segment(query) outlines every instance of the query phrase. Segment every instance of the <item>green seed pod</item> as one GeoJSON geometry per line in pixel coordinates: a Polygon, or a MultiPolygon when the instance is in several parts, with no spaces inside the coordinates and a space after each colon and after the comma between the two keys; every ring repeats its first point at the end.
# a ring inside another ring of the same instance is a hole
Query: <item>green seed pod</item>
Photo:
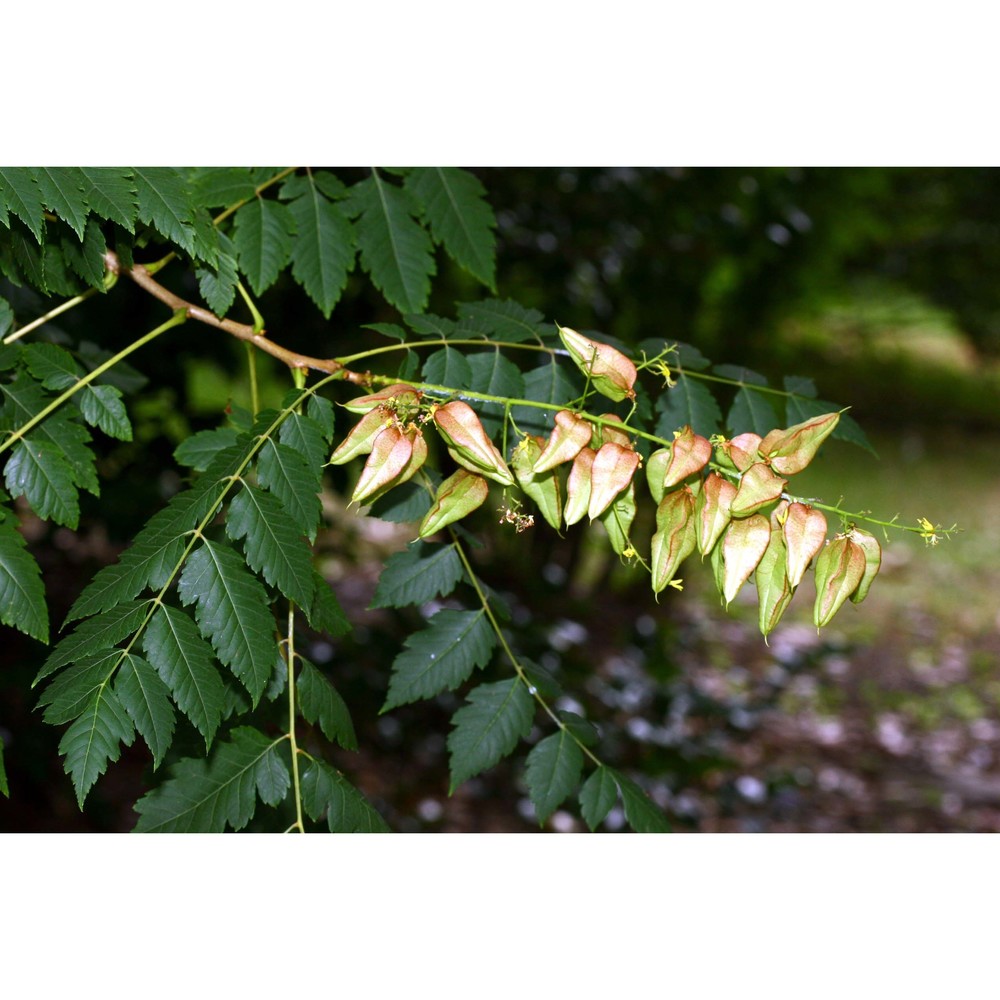
{"type": "Polygon", "coordinates": [[[689,425],[685,425],[679,432],[675,432],[675,438],[670,447],[670,459],[664,471],[663,488],[669,489],[703,469],[711,457],[712,449],[709,440],[696,434],[689,425]]]}
{"type": "Polygon", "coordinates": [[[572,359],[583,373],[590,376],[591,383],[596,390],[615,401],[636,397],[633,388],[637,375],[636,367],[626,356],[614,348],[584,336],[569,328],[559,327],[559,334],[572,359]]]}
{"type": "Polygon", "coordinates": [[[695,514],[695,500],[690,490],[685,488],[667,494],[658,506],[656,517],[657,530],[651,541],[651,580],[654,593],[660,593],[672,580],[679,565],[694,550],[696,543],[695,514]]]}
{"type": "Polygon", "coordinates": [[[424,464],[428,455],[428,447],[422,431],[413,424],[403,432],[405,437],[412,443],[412,452],[405,466],[396,478],[366,494],[363,499],[363,503],[372,504],[385,494],[411,479],[424,464]]]}
{"type": "Polygon", "coordinates": [[[630,546],[629,533],[637,511],[635,500],[634,482],[629,485],[628,489],[622,492],[599,518],[607,532],[610,544],[614,552],[619,555],[623,555],[630,546]]]}
{"type": "Polygon", "coordinates": [[[772,525],[768,545],[755,570],[755,583],[758,594],[758,626],[765,639],[777,624],[791,600],[794,590],[787,576],[787,549],[781,527],[772,525]]]}
{"type": "Polygon", "coordinates": [[[418,532],[419,538],[426,538],[450,524],[462,519],[482,505],[487,497],[489,489],[487,481],[482,477],[465,469],[461,469],[441,483],[436,492],[433,504],[423,519],[418,532]]]}
{"type": "Polygon", "coordinates": [[[731,520],[731,505],[737,494],[737,486],[716,473],[712,471],[704,481],[703,487],[697,501],[695,524],[696,528],[698,549],[702,556],[711,551],[731,520]]]}
{"type": "Polygon", "coordinates": [[[667,468],[671,458],[671,449],[669,447],[659,449],[651,453],[645,464],[647,481],[651,496],[657,504],[661,501],[665,492],[664,482],[667,468]]]}
{"type": "Polygon", "coordinates": [[[782,528],[788,554],[788,577],[793,588],[798,586],[810,562],[823,546],[827,531],[827,521],[822,512],[807,505],[796,502],[787,507],[782,528]]]}
{"type": "Polygon", "coordinates": [[[385,388],[374,394],[358,397],[343,404],[344,408],[355,413],[365,413],[385,403],[395,406],[416,406],[419,402],[423,393],[405,384],[396,384],[385,388]]]}
{"type": "Polygon", "coordinates": [[[612,502],[631,482],[639,462],[639,455],[634,451],[613,443],[605,443],[597,452],[591,472],[592,482],[588,513],[590,520],[594,520],[608,508],[612,502]]]}
{"type": "Polygon", "coordinates": [[[363,503],[375,494],[385,489],[389,484],[396,485],[397,481],[409,462],[413,451],[413,439],[406,434],[395,424],[386,428],[375,438],[373,448],[352,495],[352,502],[363,503]]]}
{"type": "Polygon", "coordinates": [[[759,453],[767,459],[772,469],[782,475],[792,475],[802,471],[812,460],[821,444],[834,430],[839,420],[840,413],[831,413],[815,417],[784,430],[773,430],[760,442],[759,453]]]}
{"type": "Polygon", "coordinates": [[[384,430],[396,422],[391,413],[387,413],[380,408],[375,408],[368,412],[355,426],[332,454],[328,464],[333,465],[345,464],[356,457],[371,453],[376,438],[384,430]]]}
{"type": "Polygon", "coordinates": [[[527,436],[520,443],[513,453],[511,464],[519,485],[526,495],[535,502],[546,521],[558,531],[561,527],[562,513],[562,501],[560,480],[554,470],[538,474],[532,471],[543,451],[545,441],[542,437],[527,436]]]}
{"type": "Polygon", "coordinates": [[[434,423],[448,446],[449,453],[457,463],[468,470],[495,480],[505,486],[514,486],[515,480],[499,452],[486,434],[474,410],[462,401],[456,400],[434,408],[433,416],[434,423]]]}
{"type": "Polygon", "coordinates": [[[743,519],[733,520],[726,531],[722,541],[723,575],[723,584],[722,593],[726,606],[728,606],[759,563],[770,541],[771,527],[767,518],[760,514],[754,514],[743,519]]]}
{"type": "Polygon", "coordinates": [[[763,463],[757,463],[743,473],[737,493],[731,504],[731,513],[734,518],[742,518],[754,513],[778,499],[787,485],[787,481],[777,476],[763,463]]]}
{"type": "Polygon", "coordinates": [[[860,603],[865,599],[872,583],[880,568],[882,555],[880,545],[876,538],[868,533],[856,528],[851,531],[849,538],[863,550],[866,562],[865,572],[855,592],[851,594],[850,600],[856,604],[860,603]]]}
{"type": "Polygon", "coordinates": [[[817,594],[814,609],[813,619],[817,629],[827,625],[850,595],[854,593],[865,574],[866,566],[865,550],[845,536],[837,536],[823,548],[816,559],[815,572],[817,594]]]}
{"type": "Polygon", "coordinates": [[[601,419],[609,422],[595,426],[601,444],[608,443],[615,443],[628,448],[632,448],[632,441],[627,432],[617,428],[614,424],[623,425],[621,418],[614,414],[608,413],[601,415],[601,419]]]}
{"type": "Polygon", "coordinates": [[[593,428],[589,422],[568,410],[556,412],[555,425],[549,439],[538,456],[532,471],[536,474],[544,473],[565,462],[572,462],[580,450],[590,444],[593,428]]]}
{"type": "Polygon", "coordinates": [[[567,496],[564,512],[564,517],[567,527],[581,520],[588,512],[592,488],[592,470],[597,453],[593,448],[586,447],[580,451],[574,460],[567,482],[567,496]]]}

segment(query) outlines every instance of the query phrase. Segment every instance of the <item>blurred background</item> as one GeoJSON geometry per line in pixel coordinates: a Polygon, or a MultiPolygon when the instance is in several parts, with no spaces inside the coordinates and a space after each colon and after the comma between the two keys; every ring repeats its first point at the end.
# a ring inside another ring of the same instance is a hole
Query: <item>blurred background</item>
{"type": "MultiPolygon", "coordinates": [[[[932,549],[915,536],[891,533],[879,578],[864,605],[844,608],[820,636],[812,626],[809,578],[765,646],[757,630],[752,586],[724,613],[702,566],[688,560],[683,594],[670,591],[654,603],[645,575],[626,569],[595,536],[576,529],[560,538],[543,527],[531,537],[491,533],[476,557],[485,580],[508,600],[522,651],[551,672],[569,694],[559,706],[588,716],[602,731],[601,755],[642,783],[680,831],[991,831],[1000,829],[1000,176],[988,169],[502,169],[477,169],[498,219],[498,295],[538,309],[546,318],[633,344],[649,338],[692,343],[714,362],[744,364],[780,382],[781,375],[811,376],[822,397],[850,407],[879,454],[831,441],[796,485],[811,496],[913,525],[919,517],[963,531],[932,549]]],[[[456,694],[379,715],[390,663],[421,614],[366,610],[384,559],[411,537],[400,525],[346,515],[336,469],[326,501],[327,529],[319,539],[320,565],[358,628],[334,643],[316,636],[307,656],[328,672],[351,708],[362,750],[328,752],[398,831],[537,831],[522,783],[523,752],[447,796],[447,736],[456,694]]],[[[157,506],[183,483],[171,451],[190,431],[218,425],[228,404],[248,405],[243,345],[190,324],[171,333],[171,349],[132,358],[150,384],[130,404],[137,437],[130,445],[102,440],[102,498],[85,497],[78,533],[30,520],[24,530],[42,567],[56,624],[94,571],[115,557],[157,506]]],[[[0,801],[0,830],[117,832],[135,824],[131,806],[151,780],[145,749],[135,746],[99,780],[81,815],[57,755],[60,732],[42,723],[29,685],[46,650],[8,629],[0,647],[0,718],[12,798],[0,801]]],[[[357,275],[328,324],[286,276],[260,302],[269,332],[282,343],[319,356],[346,354],[367,343],[362,324],[399,319],[357,275]]],[[[130,286],[60,317],[58,329],[114,350],[164,320],[163,308],[130,286]]],[[[453,317],[455,301],[483,297],[483,289],[440,256],[430,311],[453,317]]],[[[264,405],[275,405],[289,385],[287,373],[261,358],[264,405]]],[[[48,308],[28,294],[7,290],[22,322],[48,308]]],[[[575,807],[556,812],[546,830],[583,829],[575,807]]],[[[161,272],[164,282],[195,299],[194,283],[178,268],[161,272]]],[[[614,810],[604,829],[622,828],[624,818],[614,810]]],[[[274,828],[262,807],[255,826],[274,828]]]]}

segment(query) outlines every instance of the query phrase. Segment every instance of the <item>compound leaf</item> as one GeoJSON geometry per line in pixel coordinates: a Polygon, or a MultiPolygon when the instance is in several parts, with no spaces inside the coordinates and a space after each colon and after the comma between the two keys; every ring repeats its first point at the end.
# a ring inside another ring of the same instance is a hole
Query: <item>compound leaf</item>
{"type": "Polygon", "coordinates": [[[455,168],[423,168],[413,170],[407,175],[404,186],[417,199],[436,242],[442,243],[452,258],[491,289],[495,289],[496,221],[493,212],[485,198],[486,192],[479,180],[466,170],[455,168]]]}
{"type": "Polygon", "coordinates": [[[139,656],[129,653],[124,656],[115,679],[114,691],[130,717],[136,729],[143,738],[153,755],[154,769],[158,768],[172,742],[176,719],[168,688],[150,664],[139,656]]]}
{"type": "Polygon", "coordinates": [[[225,693],[223,683],[213,663],[212,649],[199,633],[198,628],[188,615],[167,605],[162,605],[151,620],[143,636],[143,647],[150,662],[170,690],[175,702],[205,739],[207,749],[210,745],[221,720],[225,693]]]}
{"type": "Polygon", "coordinates": [[[311,562],[311,552],[295,524],[279,501],[269,493],[246,484],[243,489],[232,501],[226,525],[227,535],[233,539],[243,539],[247,562],[255,572],[262,573],[269,584],[276,587],[290,600],[304,608],[311,607],[315,586],[311,562]]]}
{"type": "Polygon", "coordinates": [[[463,575],[463,567],[454,546],[419,542],[389,557],[378,582],[370,608],[399,607],[422,604],[437,597],[450,594],[463,575]]]}
{"type": "Polygon", "coordinates": [[[427,232],[412,218],[419,209],[405,190],[382,180],[377,174],[353,186],[347,203],[349,214],[357,217],[356,226],[362,265],[386,299],[403,313],[421,313],[426,306],[430,291],[430,277],[436,272],[432,244],[427,232]]]}
{"type": "Polygon", "coordinates": [[[308,815],[315,821],[326,812],[328,826],[331,833],[387,833],[389,829],[384,820],[356,788],[338,772],[323,761],[312,760],[302,776],[302,793],[303,805],[308,815]]]}
{"type": "Polygon", "coordinates": [[[318,723],[325,736],[348,750],[358,750],[357,739],[348,708],[343,699],[326,677],[312,663],[300,657],[301,668],[296,685],[296,692],[299,708],[304,718],[311,723],[318,723]]]}
{"type": "Polygon", "coordinates": [[[450,794],[467,779],[494,765],[513,750],[519,740],[527,736],[532,724],[534,704],[526,688],[517,677],[511,680],[479,685],[468,694],[468,703],[457,711],[452,718],[453,729],[448,738],[451,776],[450,794]]]}
{"type": "Polygon", "coordinates": [[[135,808],[140,816],[135,832],[223,832],[227,825],[236,830],[242,829],[254,815],[258,794],[275,802],[275,796],[282,783],[280,772],[285,764],[275,752],[279,740],[271,740],[251,727],[239,727],[232,732],[230,741],[218,744],[210,760],[186,759],[171,767],[172,777],[137,802],[135,808]]]}
{"type": "Polygon", "coordinates": [[[300,452],[289,446],[269,439],[259,454],[257,469],[259,483],[279,499],[298,530],[311,540],[315,539],[321,515],[320,493],[322,460],[317,463],[309,462],[300,452]]]}
{"type": "Polygon", "coordinates": [[[526,763],[526,779],[531,800],[534,805],[540,824],[544,823],[552,813],[578,786],[583,765],[583,754],[579,745],[564,728],[540,741],[529,753],[526,763]]]}
{"type": "Polygon", "coordinates": [[[388,694],[382,711],[456,688],[468,678],[475,667],[483,667],[489,660],[496,643],[496,637],[483,611],[460,611],[448,609],[440,611],[430,619],[428,628],[414,634],[406,640],[405,649],[393,661],[388,694]]]}
{"type": "Polygon", "coordinates": [[[270,613],[267,592],[257,579],[249,572],[240,556],[228,546],[216,544],[206,539],[201,547],[194,551],[186,561],[178,586],[179,597],[185,605],[196,604],[196,617],[202,636],[210,641],[221,663],[229,668],[247,690],[256,706],[270,679],[274,664],[274,620],[270,613]]]}
{"type": "Polygon", "coordinates": [[[0,524],[0,621],[42,642],[48,643],[49,631],[48,611],[39,566],[27,550],[25,540],[12,524],[4,522],[0,524]]]}

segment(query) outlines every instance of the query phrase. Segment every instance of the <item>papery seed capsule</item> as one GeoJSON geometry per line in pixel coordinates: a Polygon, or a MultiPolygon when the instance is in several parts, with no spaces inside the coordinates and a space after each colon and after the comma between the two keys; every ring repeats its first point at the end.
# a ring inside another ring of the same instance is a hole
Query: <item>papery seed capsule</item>
{"type": "Polygon", "coordinates": [[[746,518],[732,521],[722,539],[723,575],[723,597],[727,607],[759,563],[770,541],[771,529],[768,519],[760,514],[754,514],[746,518]]]}
{"type": "Polygon", "coordinates": [[[777,624],[791,600],[794,590],[787,576],[787,550],[781,528],[772,526],[768,545],[755,570],[755,583],[758,594],[758,626],[765,639],[777,624]]]}
{"type": "Polygon", "coordinates": [[[601,444],[611,442],[628,448],[632,448],[632,441],[627,432],[615,425],[623,425],[621,418],[614,414],[607,413],[601,415],[601,419],[608,422],[599,425],[599,433],[601,440],[601,444]]]}
{"type": "Polygon", "coordinates": [[[554,470],[540,473],[534,472],[533,468],[542,452],[545,441],[542,437],[526,436],[514,451],[511,463],[515,475],[522,490],[535,502],[546,521],[557,530],[561,527],[562,513],[562,501],[560,480],[554,470]]]}
{"type": "Polygon", "coordinates": [[[412,444],[412,452],[401,472],[394,479],[366,494],[361,502],[372,504],[388,492],[411,479],[424,464],[428,455],[428,447],[422,431],[417,426],[412,425],[403,431],[404,435],[412,444]]]}
{"type": "Polygon", "coordinates": [[[772,430],[762,441],[759,447],[760,454],[767,459],[772,469],[782,475],[793,475],[803,470],[812,460],[821,444],[834,430],[839,420],[840,413],[828,413],[808,420],[783,430],[772,430]]]}
{"type": "Polygon", "coordinates": [[[344,408],[354,413],[366,413],[382,404],[391,402],[395,407],[414,405],[418,404],[422,396],[421,392],[405,384],[396,384],[387,387],[373,394],[355,398],[343,404],[344,408]]]}
{"type": "Polygon", "coordinates": [[[605,443],[597,452],[591,472],[592,482],[588,513],[590,520],[595,520],[630,483],[638,466],[639,456],[636,452],[613,443],[605,443]]]}
{"type": "Polygon", "coordinates": [[[696,532],[699,552],[703,555],[711,551],[731,520],[731,505],[738,492],[735,485],[715,472],[711,472],[705,479],[702,490],[697,502],[696,515],[696,532]]]}
{"type": "Polygon", "coordinates": [[[666,471],[671,459],[671,449],[669,447],[659,449],[651,453],[645,464],[647,480],[651,496],[657,504],[661,501],[665,492],[664,484],[666,471]]]}
{"type": "Polygon", "coordinates": [[[754,513],[778,499],[787,485],[787,481],[777,476],[763,463],[757,463],[749,468],[742,476],[737,493],[731,504],[731,513],[734,518],[741,518],[754,513]]]}
{"type": "Polygon", "coordinates": [[[629,533],[637,511],[635,500],[634,482],[616,498],[599,519],[607,532],[610,545],[616,554],[621,555],[625,553],[630,546],[629,533]]]}
{"type": "Polygon", "coordinates": [[[745,432],[728,441],[722,441],[718,446],[721,463],[740,472],[744,472],[761,459],[758,453],[758,447],[762,440],[760,436],[752,432],[745,432]]]}
{"type": "Polygon", "coordinates": [[[609,345],[590,339],[569,328],[559,327],[559,334],[571,357],[583,373],[590,376],[591,383],[597,391],[616,401],[635,397],[633,386],[637,377],[636,367],[624,354],[609,345]]]}
{"type": "Polygon", "coordinates": [[[855,591],[851,594],[850,599],[855,604],[861,603],[865,598],[880,568],[882,556],[880,544],[874,536],[855,527],[848,537],[863,550],[866,562],[865,572],[855,591]]]}
{"type": "Polygon", "coordinates": [[[593,429],[591,424],[583,418],[567,410],[556,412],[555,419],[555,426],[548,441],[543,447],[535,462],[533,471],[537,474],[546,472],[565,462],[572,462],[581,449],[589,445],[593,429]]]}
{"type": "Polygon", "coordinates": [[[689,489],[683,489],[666,494],[657,509],[656,519],[657,529],[651,540],[651,580],[654,593],[659,593],[669,584],[681,562],[693,552],[696,542],[696,533],[694,521],[695,501],[689,489]]]}
{"type": "Polygon", "coordinates": [[[588,513],[592,488],[592,470],[597,453],[593,448],[586,447],[580,451],[574,460],[567,482],[567,496],[564,512],[564,517],[567,527],[581,520],[588,513]]]}
{"type": "Polygon", "coordinates": [[[827,625],[846,600],[857,588],[866,570],[865,550],[845,536],[837,536],[822,549],[816,560],[815,573],[817,594],[814,609],[813,619],[817,629],[827,625]]]}
{"type": "Polygon", "coordinates": [[[793,588],[798,586],[809,564],[824,545],[828,526],[826,519],[822,512],[808,505],[796,502],[790,504],[787,508],[782,529],[788,552],[788,577],[793,588]]]}
{"type": "Polygon", "coordinates": [[[372,450],[375,439],[382,431],[395,422],[391,413],[386,413],[379,407],[368,412],[355,426],[332,454],[328,464],[335,465],[344,464],[361,455],[369,454],[372,450]]]}
{"type": "Polygon", "coordinates": [[[423,519],[418,532],[419,538],[425,538],[450,524],[463,518],[481,506],[487,497],[489,488],[487,481],[483,477],[464,469],[460,469],[438,486],[432,506],[423,519]]]}
{"type": "Polygon", "coordinates": [[[712,448],[708,439],[696,434],[689,425],[685,425],[676,435],[670,449],[670,460],[664,471],[663,488],[668,489],[703,469],[711,457],[712,448]]]}
{"type": "Polygon", "coordinates": [[[515,480],[499,452],[487,435],[473,409],[462,401],[456,400],[435,408],[433,415],[434,422],[448,446],[449,453],[458,464],[469,470],[492,479],[506,486],[514,486],[515,480]]]}
{"type": "Polygon", "coordinates": [[[412,456],[414,441],[395,425],[384,429],[375,439],[373,448],[352,495],[352,502],[362,503],[391,483],[395,484],[412,456]]]}

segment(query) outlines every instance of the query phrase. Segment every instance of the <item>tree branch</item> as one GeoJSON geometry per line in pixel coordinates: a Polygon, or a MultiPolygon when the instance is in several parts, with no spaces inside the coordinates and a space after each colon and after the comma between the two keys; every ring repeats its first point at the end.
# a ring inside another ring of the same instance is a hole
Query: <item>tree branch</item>
{"type": "Polygon", "coordinates": [[[109,250],[104,255],[105,266],[114,274],[123,274],[149,293],[175,311],[183,311],[187,317],[228,333],[256,347],[278,359],[293,369],[311,369],[339,376],[345,380],[358,384],[365,384],[365,375],[348,370],[342,363],[334,359],[318,359],[289,350],[270,340],[265,333],[256,333],[252,326],[216,316],[211,311],[182,299],[157,282],[143,265],[126,268],[115,253],[109,250]]]}

